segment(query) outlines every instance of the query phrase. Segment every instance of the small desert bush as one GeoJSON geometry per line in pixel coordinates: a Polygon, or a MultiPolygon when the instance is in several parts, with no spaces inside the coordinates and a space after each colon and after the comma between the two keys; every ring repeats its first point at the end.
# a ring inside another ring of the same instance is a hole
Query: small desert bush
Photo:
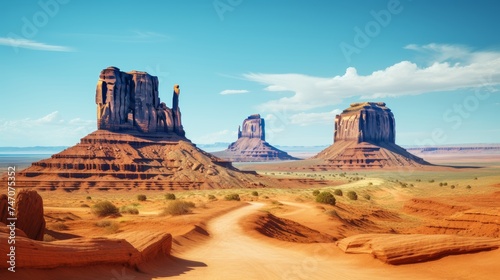
{"type": "Polygon", "coordinates": [[[168,200],[176,200],[176,198],[175,194],[171,193],[167,193],[166,195],[165,193],[165,199],[168,200]]]}
{"type": "Polygon", "coordinates": [[[453,185],[451,185],[450,188],[453,189],[456,187],[453,185]]]}
{"type": "Polygon", "coordinates": [[[335,195],[339,196],[343,196],[343,194],[342,190],[338,189],[335,189],[334,192],[335,195]]]}
{"type": "Polygon", "coordinates": [[[335,205],[336,201],[333,195],[329,192],[322,192],[316,196],[316,202],[333,205],[335,205]]]}
{"type": "Polygon", "coordinates": [[[86,198],[87,200],[91,200],[92,199],[91,196],[87,196],[86,198]]]}
{"type": "Polygon", "coordinates": [[[54,237],[48,234],[44,234],[43,239],[44,242],[51,242],[56,240],[54,237]]]}
{"type": "Polygon", "coordinates": [[[329,216],[335,218],[340,218],[340,217],[337,212],[336,210],[332,209],[330,210],[326,210],[324,213],[329,216]]]}
{"type": "Polygon", "coordinates": [[[65,224],[62,222],[57,222],[49,226],[49,229],[54,230],[60,231],[65,230],[67,230],[69,227],[65,224]]]}
{"type": "Polygon", "coordinates": [[[110,216],[119,214],[119,210],[115,205],[108,201],[101,201],[92,206],[91,209],[92,213],[100,217],[110,216]]]}
{"type": "Polygon", "coordinates": [[[89,205],[84,203],[85,204],[81,204],[80,207],[85,208],[89,208],[90,206],[89,205]]]}
{"type": "Polygon", "coordinates": [[[216,200],[218,199],[214,196],[216,195],[209,194],[208,197],[208,199],[212,201],[216,200]]]}
{"type": "Polygon", "coordinates": [[[283,204],[280,202],[276,200],[272,200],[271,203],[274,205],[282,206],[283,204]]]}
{"type": "Polygon", "coordinates": [[[353,200],[357,200],[358,198],[357,194],[355,194],[357,193],[353,191],[349,191],[349,193],[348,191],[346,195],[349,199],[353,200]]]}
{"type": "Polygon", "coordinates": [[[137,195],[138,202],[139,201],[146,201],[147,198],[146,195],[142,194],[141,194],[137,195]]]}
{"type": "Polygon", "coordinates": [[[113,221],[107,220],[101,220],[103,221],[99,221],[94,224],[98,227],[103,228],[108,232],[110,233],[114,233],[118,232],[119,228],[119,224],[113,221]]]}
{"type": "Polygon", "coordinates": [[[225,196],[225,200],[231,200],[240,201],[240,199],[239,194],[235,193],[231,193],[233,194],[229,194],[225,196]]]}
{"type": "Polygon", "coordinates": [[[139,210],[136,208],[132,206],[122,206],[120,209],[120,213],[125,214],[130,214],[135,215],[139,214],[139,210]]]}
{"type": "Polygon", "coordinates": [[[252,196],[259,196],[258,192],[256,191],[252,191],[251,195],[252,193],[252,196]]]}
{"type": "Polygon", "coordinates": [[[364,194],[363,197],[364,198],[367,200],[370,200],[371,198],[372,197],[368,194],[364,194]]]}
{"type": "Polygon", "coordinates": [[[467,189],[471,189],[472,187],[469,185],[466,186],[467,189]]]}
{"type": "Polygon", "coordinates": [[[192,202],[184,201],[180,200],[170,201],[166,208],[164,208],[161,214],[162,215],[180,215],[187,214],[191,212],[191,208],[195,208],[195,204],[192,202]]]}
{"type": "Polygon", "coordinates": [[[314,190],[312,193],[313,196],[316,196],[320,194],[320,191],[318,190],[314,190]]]}
{"type": "Polygon", "coordinates": [[[434,181],[436,180],[432,179],[428,181],[430,182],[428,183],[431,183],[436,182],[434,181]]]}

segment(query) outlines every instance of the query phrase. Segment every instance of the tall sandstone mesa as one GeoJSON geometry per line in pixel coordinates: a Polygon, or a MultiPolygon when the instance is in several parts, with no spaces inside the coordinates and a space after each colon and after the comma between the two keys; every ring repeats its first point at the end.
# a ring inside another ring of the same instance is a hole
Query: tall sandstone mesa
{"type": "Polygon", "coordinates": [[[429,163],[420,158],[415,156],[408,152],[403,148],[395,144],[395,119],[393,114],[384,102],[363,102],[361,103],[353,103],[339,115],[335,116],[334,144],[317,154],[314,158],[323,159],[327,161],[325,168],[355,169],[360,168],[372,168],[395,167],[411,166],[416,167],[423,165],[428,165],[429,163]]]}
{"type": "Polygon", "coordinates": [[[297,159],[271,145],[265,141],[265,120],[258,114],[254,114],[244,120],[242,126],[238,128],[238,140],[230,144],[226,150],[212,153],[215,155],[229,161],[242,162],[256,162],[265,161],[288,160],[297,160],[297,159]]]}
{"type": "MultiPolygon", "coordinates": [[[[133,71],[126,73],[115,67],[108,67],[100,72],[95,95],[95,100],[97,107],[97,130],[82,138],[78,144],[48,158],[34,163],[28,168],[18,173],[16,179],[16,186],[34,188],[40,190],[51,190],[62,189],[68,191],[83,189],[114,190],[127,189],[164,190],[247,187],[257,185],[266,185],[273,182],[254,173],[242,172],[232,166],[230,162],[218,158],[197,148],[186,136],[182,124],[179,102],[180,96],[180,85],[174,85],[172,95],[172,109],[160,100],[158,78],[145,72],[133,71]]],[[[6,181],[5,176],[0,181],[6,181]]]]}

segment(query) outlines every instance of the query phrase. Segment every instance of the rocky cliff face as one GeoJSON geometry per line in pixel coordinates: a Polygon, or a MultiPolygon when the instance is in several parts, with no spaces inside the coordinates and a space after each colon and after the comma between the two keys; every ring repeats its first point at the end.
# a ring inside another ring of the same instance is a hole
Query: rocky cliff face
{"type": "MultiPolygon", "coordinates": [[[[97,128],[113,131],[129,130],[135,129],[142,133],[163,132],[174,132],[184,137],[184,131],[182,127],[180,109],[173,110],[167,107],[165,103],[160,102],[158,78],[145,72],[133,71],[126,73],[115,67],[109,67],[101,71],[97,85],[96,92],[97,116],[97,128]]],[[[180,92],[177,85],[177,94],[175,91],[173,95],[178,97],[180,92]]]]}
{"type": "Polygon", "coordinates": [[[263,118],[261,118],[259,114],[254,114],[245,119],[242,126],[238,128],[238,140],[230,144],[226,150],[212,153],[213,154],[226,160],[240,162],[257,162],[264,161],[287,160],[294,160],[298,159],[289,155],[285,152],[276,148],[265,141],[265,122],[263,118]]]}
{"type": "Polygon", "coordinates": [[[238,138],[257,138],[262,140],[265,141],[265,120],[259,116],[261,115],[259,114],[254,114],[245,119],[242,126],[242,129],[238,128],[238,138]]]}
{"type": "Polygon", "coordinates": [[[363,142],[378,143],[395,143],[395,122],[394,117],[390,109],[384,106],[387,104],[381,102],[366,102],[362,103],[355,103],[351,104],[350,108],[344,110],[341,114],[336,116],[335,121],[334,141],[356,141],[359,143],[363,142]]]}
{"type": "Polygon", "coordinates": [[[16,205],[15,205],[17,217],[16,227],[22,230],[26,234],[28,238],[41,241],[43,238],[45,231],[45,227],[46,223],[44,217],[43,201],[42,198],[36,191],[24,189],[20,191],[17,195],[16,200],[16,205]]]}
{"type": "Polygon", "coordinates": [[[390,109],[385,106],[386,104],[382,102],[365,102],[363,103],[354,103],[335,118],[334,144],[317,154],[314,158],[325,159],[326,163],[318,167],[325,169],[348,169],[417,166],[429,164],[429,163],[418,157],[411,154],[401,147],[395,144],[395,119],[390,109]]]}

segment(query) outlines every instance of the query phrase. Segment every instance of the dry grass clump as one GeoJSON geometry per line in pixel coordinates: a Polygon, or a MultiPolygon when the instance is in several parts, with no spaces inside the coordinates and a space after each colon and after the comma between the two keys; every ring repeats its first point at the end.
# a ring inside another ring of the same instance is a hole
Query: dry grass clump
{"type": "Polygon", "coordinates": [[[128,214],[137,215],[139,214],[139,210],[136,208],[132,206],[122,206],[120,209],[120,213],[124,214],[128,214]]]}
{"type": "Polygon", "coordinates": [[[174,200],[176,201],[172,201],[166,206],[168,207],[164,208],[160,215],[162,216],[169,215],[182,215],[187,214],[192,212],[192,207],[193,209],[196,205],[192,202],[185,201],[179,200],[174,200]]]}
{"type": "Polygon", "coordinates": [[[112,203],[108,201],[101,201],[92,206],[91,209],[92,213],[99,217],[114,216],[119,216],[119,209],[112,203]]]}

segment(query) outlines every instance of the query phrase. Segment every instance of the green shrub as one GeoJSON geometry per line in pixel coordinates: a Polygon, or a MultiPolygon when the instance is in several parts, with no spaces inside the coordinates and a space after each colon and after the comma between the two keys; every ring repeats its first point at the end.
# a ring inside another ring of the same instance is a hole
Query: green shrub
{"type": "Polygon", "coordinates": [[[339,196],[343,196],[343,194],[342,190],[338,189],[335,189],[334,192],[335,195],[339,196]]]}
{"type": "Polygon", "coordinates": [[[371,182],[369,182],[368,185],[371,186],[374,184],[371,182]]]}
{"type": "Polygon", "coordinates": [[[453,189],[456,187],[453,185],[451,185],[450,188],[453,189]]]}
{"type": "Polygon", "coordinates": [[[471,189],[471,186],[469,185],[466,186],[467,189],[471,189]]]}
{"type": "Polygon", "coordinates": [[[235,193],[231,193],[233,194],[229,194],[225,196],[225,200],[231,200],[240,201],[240,199],[239,194],[235,193]]]}
{"type": "Polygon", "coordinates": [[[252,191],[251,195],[252,193],[252,196],[259,196],[258,192],[256,191],[252,191]]]}
{"type": "Polygon", "coordinates": [[[316,202],[333,205],[335,205],[336,201],[333,195],[329,192],[322,192],[316,196],[316,202]]]}
{"type": "Polygon", "coordinates": [[[356,192],[352,191],[348,191],[346,196],[350,199],[353,200],[357,200],[358,196],[357,196],[356,192]]]}
{"type": "Polygon", "coordinates": [[[137,208],[129,206],[122,206],[120,209],[120,213],[136,215],[139,214],[139,210],[137,208]]]}
{"type": "Polygon", "coordinates": [[[319,190],[314,190],[313,193],[314,196],[317,196],[319,194],[319,190]]]}
{"type": "Polygon", "coordinates": [[[165,193],[165,199],[168,200],[176,200],[176,198],[175,194],[171,193],[167,193],[166,195],[165,193]]]}
{"type": "Polygon", "coordinates": [[[363,197],[367,200],[371,200],[371,196],[368,194],[364,194],[363,197]]]}
{"type": "Polygon", "coordinates": [[[118,232],[119,228],[119,224],[115,222],[107,220],[104,220],[96,222],[96,226],[101,228],[105,228],[108,233],[114,233],[118,232]]]}
{"type": "Polygon", "coordinates": [[[431,183],[436,182],[434,181],[436,180],[432,179],[428,181],[430,182],[428,183],[431,183]]]}
{"type": "Polygon", "coordinates": [[[87,200],[91,200],[92,199],[91,196],[87,196],[86,198],[87,200]]]}
{"type": "Polygon", "coordinates": [[[108,201],[101,201],[92,206],[91,209],[92,213],[100,217],[110,216],[115,215],[119,215],[119,211],[117,207],[110,202],[108,201]]]}
{"type": "Polygon", "coordinates": [[[181,215],[191,213],[191,208],[195,208],[195,204],[192,202],[184,201],[180,200],[170,201],[166,208],[164,208],[161,214],[162,215],[181,215]]]}
{"type": "Polygon", "coordinates": [[[142,194],[138,194],[140,195],[137,195],[137,199],[140,201],[146,201],[147,198],[146,195],[142,194]]]}

